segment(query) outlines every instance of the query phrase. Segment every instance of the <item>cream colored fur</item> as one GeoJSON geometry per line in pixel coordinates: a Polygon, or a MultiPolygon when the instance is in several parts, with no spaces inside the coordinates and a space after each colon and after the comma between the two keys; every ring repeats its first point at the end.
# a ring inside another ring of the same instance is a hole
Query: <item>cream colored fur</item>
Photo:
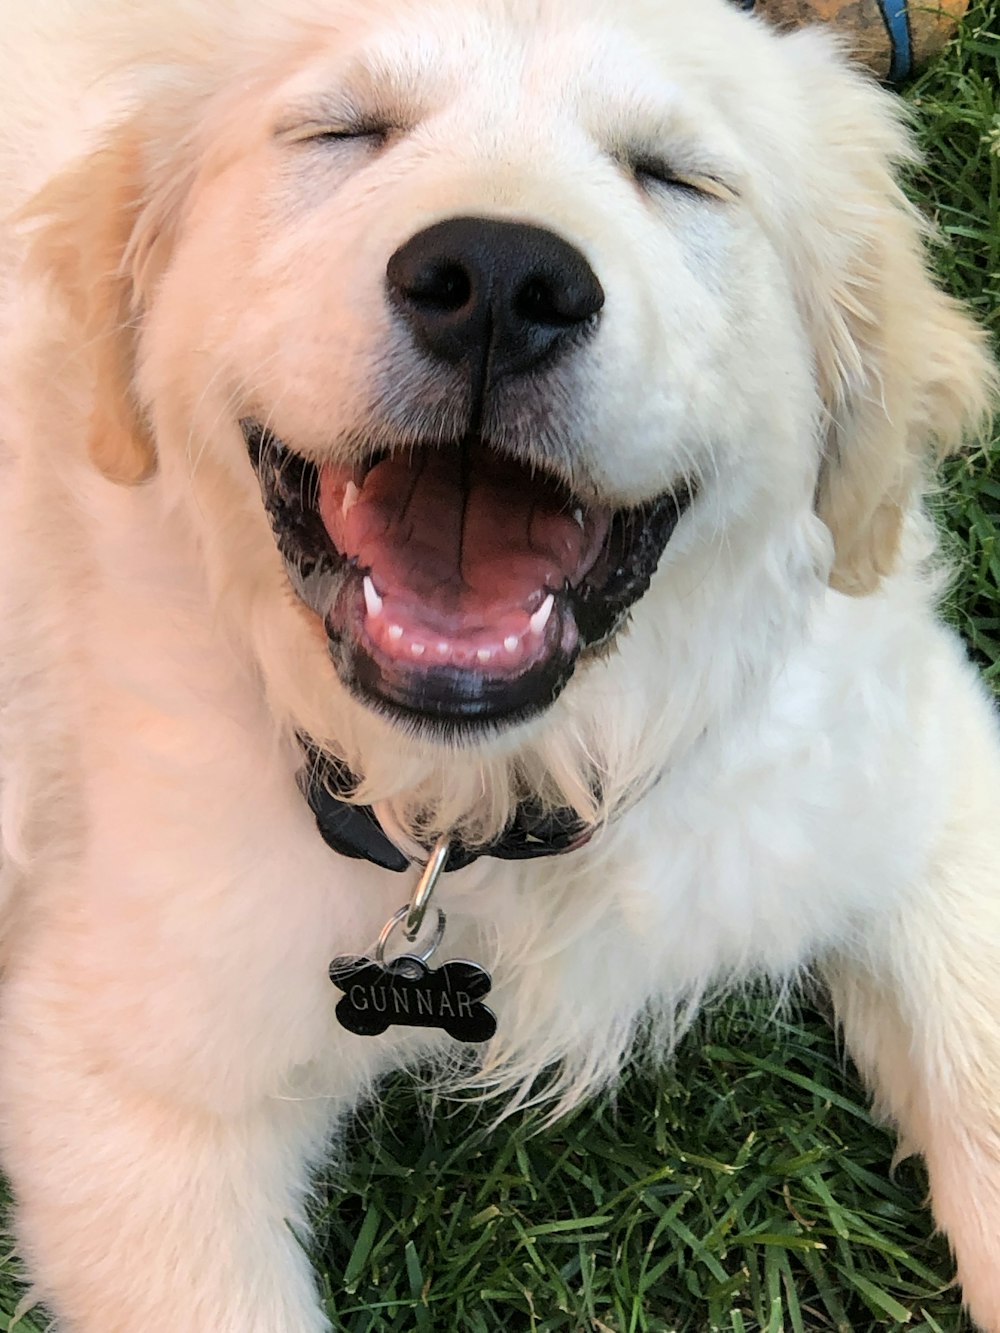
{"type": "Polygon", "coordinates": [[[304,1190],[334,1125],[384,1070],[443,1050],[406,1028],[369,1041],[339,1030],[326,965],[334,955],[365,950],[409,889],[401,878],[329,852],[295,786],[298,728],[342,754],[402,824],[484,838],[499,828],[526,787],[599,823],[586,851],[520,866],[485,859],[445,880],[449,954],[479,958],[493,970],[500,1033],[466,1078],[522,1099],[545,1069],[560,1108],[614,1077],[647,1015],[667,1048],[707,988],[754,974],[786,982],[813,966],[829,979],[851,1049],[907,1145],[927,1157],[936,1216],[953,1243],[967,1302],[983,1329],[1000,1333],[1000,754],[995,713],[953,637],[935,623],[930,531],[918,508],[923,471],[983,417],[992,376],[980,332],[927,277],[919,227],[891,176],[910,149],[896,107],[813,33],[780,38],[719,0],[182,0],[0,1],[0,818],[3,846],[0,1144],[17,1195],[19,1243],[39,1292],[66,1333],[173,1333],[182,1308],[185,1333],[305,1333],[326,1328],[301,1246],[304,1190]],[[314,457],[349,457],[359,438],[406,430],[412,396],[435,392],[389,315],[382,287],[387,256],[423,225],[462,211],[525,219],[556,230],[585,252],[608,296],[598,336],[544,385],[505,404],[570,447],[580,481],[630,502],[689,472],[702,483],[628,629],[606,660],[583,664],[561,698],[538,721],[457,749],[412,737],[347,697],[328,662],[321,628],[288,587],[236,423],[253,411],[314,457]],[[277,135],[349,84],[407,128],[381,160],[355,144],[305,148],[277,135]],[[617,159],[638,139],[727,186],[719,199],[642,191],[617,159]]]}

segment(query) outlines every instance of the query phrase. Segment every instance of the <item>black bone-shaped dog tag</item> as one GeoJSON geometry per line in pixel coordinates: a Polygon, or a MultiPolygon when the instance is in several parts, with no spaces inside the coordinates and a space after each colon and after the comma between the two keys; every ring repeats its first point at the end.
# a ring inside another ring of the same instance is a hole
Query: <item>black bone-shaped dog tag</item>
{"type": "Polygon", "coordinates": [[[440,1029],[459,1042],[473,1043],[486,1042],[496,1033],[496,1016],[481,1000],[491,991],[491,976],[478,964],[461,960],[449,961],[436,969],[429,969],[419,958],[405,955],[380,965],[368,957],[343,957],[334,959],[329,968],[330,981],[345,993],[334,1010],[339,1023],[347,1030],[361,1036],[381,1035],[391,1024],[440,1029]]]}

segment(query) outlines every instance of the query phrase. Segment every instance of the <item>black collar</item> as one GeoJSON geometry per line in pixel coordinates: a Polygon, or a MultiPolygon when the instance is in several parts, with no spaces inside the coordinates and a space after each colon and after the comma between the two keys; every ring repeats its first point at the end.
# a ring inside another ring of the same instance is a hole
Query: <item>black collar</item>
{"type": "MultiPolygon", "coordinates": [[[[314,815],[321,836],[330,848],[348,857],[365,860],[390,871],[403,872],[413,864],[387,836],[372,808],[349,803],[347,799],[357,787],[357,779],[346,765],[302,739],[306,762],[298,777],[300,787],[314,815]]],[[[535,802],[525,801],[518,805],[512,820],[494,842],[472,849],[460,843],[452,843],[444,870],[460,870],[483,855],[512,861],[560,854],[582,847],[590,838],[590,829],[568,808],[544,814],[535,802]]]]}

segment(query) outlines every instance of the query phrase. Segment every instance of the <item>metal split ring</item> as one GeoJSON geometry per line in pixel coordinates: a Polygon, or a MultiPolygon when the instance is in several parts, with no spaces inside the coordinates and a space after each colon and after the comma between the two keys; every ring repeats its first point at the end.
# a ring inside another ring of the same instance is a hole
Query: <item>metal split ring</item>
{"type": "MultiPolygon", "coordinates": [[[[396,911],[386,923],[379,936],[375,950],[375,960],[380,965],[384,964],[386,945],[397,927],[404,923],[411,912],[411,905],[404,905],[396,911]]],[[[427,962],[439,947],[444,937],[446,925],[446,913],[439,908],[437,912],[437,923],[429,943],[420,953],[408,948],[406,956],[414,958],[423,963],[427,962]]],[[[411,936],[404,931],[408,941],[412,942],[411,936]]]]}

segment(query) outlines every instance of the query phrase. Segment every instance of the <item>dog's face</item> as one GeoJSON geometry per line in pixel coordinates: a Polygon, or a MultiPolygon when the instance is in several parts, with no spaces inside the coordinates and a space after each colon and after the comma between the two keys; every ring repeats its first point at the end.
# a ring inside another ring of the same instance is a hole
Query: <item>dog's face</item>
{"type": "Polygon", "coordinates": [[[768,649],[727,618],[797,616],[826,580],[836,538],[835,580],[853,592],[870,590],[892,561],[900,519],[929,437],[954,433],[960,357],[981,355],[967,326],[927,281],[887,166],[903,142],[886,103],[812,37],[779,38],[720,0],[520,0],[343,5],[246,42],[245,67],[205,69],[157,95],[106,157],[133,207],[117,267],[125,287],[110,298],[138,310],[136,343],[116,353],[112,376],[130,381],[147,417],[95,440],[107,470],[129,477],[157,463],[176,493],[190,492],[209,566],[249,619],[267,602],[265,668],[283,649],[293,660],[296,723],[335,732],[338,718],[378,713],[403,740],[489,745],[515,722],[544,726],[597,673],[643,691],[646,716],[665,714],[679,681],[669,665],[678,639],[710,674],[713,654],[751,662],[768,649]],[[746,606],[763,586],[780,588],[773,605],[746,606]]]}
{"type": "Polygon", "coordinates": [[[651,47],[642,23],[614,22],[576,7],[525,8],[478,5],[384,14],[334,40],[268,94],[245,127],[245,146],[196,196],[150,321],[150,398],[159,399],[158,367],[203,346],[242,430],[295,591],[321,622],[340,682],[366,705],[448,736],[535,716],[622,631],[690,507],[714,528],[731,506],[755,504],[778,484],[793,504],[807,505],[818,466],[812,360],[783,263],[753,214],[753,154],[713,96],[714,60],[651,47]]]}

